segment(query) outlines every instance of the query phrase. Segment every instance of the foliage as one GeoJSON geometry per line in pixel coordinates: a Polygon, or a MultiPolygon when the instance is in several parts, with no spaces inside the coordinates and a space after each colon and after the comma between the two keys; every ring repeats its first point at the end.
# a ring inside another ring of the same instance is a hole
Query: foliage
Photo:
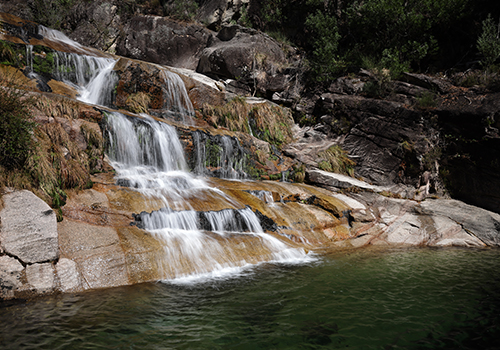
{"type": "MultiPolygon", "coordinates": [[[[61,118],[70,118],[74,113],[75,107],[59,100],[50,101],[43,96],[35,100],[24,90],[30,87],[20,85],[20,76],[12,75],[11,77],[1,74],[0,79],[0,131],[2,137],[0,141],[0,186],[5,186],[28,189],[33,191],[48,202],[52,207],[57,208],[64,205],[66,196],[65,189],[74,188],[87,188],[92,185],[90,178],[90,171],[99,169],[103,148],[102,138],[99,133],[83,125],[81,131],[87,143],[87,149],[82,151],[60,124],[56,122],[40,125],[36,124],[32,119],[32,111],[38,109],[39,113],[43,113],[61,118]]],[[[62,215],[57,215],[60,220],[62,215]]]]}
{"type": "Polygon", "coordinates": [[[13,65],[18,61],[17,55],[12,43],[6,41],[0,40],[0,64],[4,64],[13,65]]]}
{"type": "Polygon", "coordinates": [[[325,151],[318,153],[319,163],[318,161],[318,166],[321,170],[349,175],[350,176],[354,176],[354,166],[357,164],[349,158],[347,152],[338,145],[333,145],[325,151]]]}
{"type": "Polygon", "coordinates": [[[462,16],[469,0],[429,0],[417,1],[395,0],[371,0],[369,1],[352,1],[346,10],[346,19],[354,43],[351,47],[352,52],[379,57],[386,69],[392,69],[400,64],[417,66],[426,57],[436,54],[439,47],[435,35],[437,27],[450,25],[462,16]]]}
{"type": "Polygon", "coordinates": [[[383,69],[374,68],[371,70],[373,74],[371,79],[364,84],[363,88],[363,92],[367,97],[378,98],[384,97],[389,94],[389,84],[391,80],[390,73],[388,69],[383,68],[383,69]]]}
{"type": "Polygon", "coordinates": [[[305,179],[305,171],[306,169],[304,164],[302,164],[299,166],[294,168],[293,178],[294,182],[299,183],[303,183],[305,179]]]}
{"type": "Polygon", "coordinates": [[[436,107],[437,103],[436,96],[436,94],[430,91],[425,91],[417,98],[416,105],[419,108],[423,108],[421,109],[436,107]]]}
{"type": "Polygon", "coordinates": [[[470,44],[476,40],[474,23],[484,10],[487,1],[457,0],[332,0],[276,0],[250,1],[248,15],[253,27],[268,32],[280,32],[279,37],[287,37],[289,41],[304,49],[311,64],[314,80],[326,81],[357,67],[365,68],[366,58],[378,69],[389,69],[391,78],[396,79],[403,71],[420,69],[422,64],[427,64],[433,60],[447,64],[470,51],[470,44]]]}
{"type": "Polygon", "coordinates": [[[314,38],[312,45],[313,48],[311,64],[317,81],[321,81],[330,80],[334,78],[341,72],[345,70],[345,63],[339,57],[338,52],[338,48],[340,37],[335,17],[319,10],[317,12],[308,16],[305,22],[306,28],[310,31],[312,39],[314,38]]]}
{"type": "Polygon", "coordinates": [[[8,77],[2,76],[0,82],[0,119],[0,164],[8,169],[18,169],[23,167],[29,155],[30,150],[34,147],[34,142],[32,138],[32,134],[35,126],[30,109],[33,104],[33,99],[27,96],[24,90],[19,89],[12,77],[8,77]]]}
{"type": "Polygon", "coordinates": [[[494,63],[500,56],[500,23],[496,25],[492,18],[490,13],[487,18],[482,22],[482,26],[483,30],[477,41],[477,47],[480,53],[483,58],[481,63],[484,68],[490,68],[494,63]]]}

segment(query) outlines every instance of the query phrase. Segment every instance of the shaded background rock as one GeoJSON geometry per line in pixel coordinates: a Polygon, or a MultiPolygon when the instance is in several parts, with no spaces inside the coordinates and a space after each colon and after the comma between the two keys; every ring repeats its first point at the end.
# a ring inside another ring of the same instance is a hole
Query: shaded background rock
{"type": "Polygon", "coordinates": [[[155,16],[135,16],[129,20],[124,28],[124,34],[118,38],[116,52],[119,55],[165,65],[183,68],[195,69],[198,63],[198,60],[212,35],[210,31],[206,29],[202,26],[194,23],[180,23],[175,20],[167,18],[155,16]]]}
{"type": "Polygon", "coordinates": [[[250,87],[251,91],[259,91],[262,95],[271,97],[273,93],[283,91],[286,86],[287,79],[282,69],[286,64],[286,56],[278,43],[264,33],[237,25],[223,27],[208,43],[207,48],[203,50],[196,69],[197,72],[224,79],[234,79],[250,87]]]}

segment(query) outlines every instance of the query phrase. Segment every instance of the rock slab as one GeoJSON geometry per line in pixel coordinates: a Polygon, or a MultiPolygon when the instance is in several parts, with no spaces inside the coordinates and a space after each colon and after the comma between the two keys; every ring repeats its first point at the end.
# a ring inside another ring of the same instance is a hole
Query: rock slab
{"type": "Polygon", "coordinates": [[[0,297],[7,299],[14,298],[14,291],[22,285],[20,278],[24,268],[20,262],[16,259],[8,256],[0,256],[0,297]]]}
{"type": "Polygon", "coordinates": [[[8,255],[14,256],[23,262],[28,264],[52,261],[58,259],[58,244],[57,221],[55,212],[43,201],[31,192],[24,190],[9,193],[3,196],[4,207],[0,214],[1,223],[0,238],[0,242],[3,249],[8,255]]]}

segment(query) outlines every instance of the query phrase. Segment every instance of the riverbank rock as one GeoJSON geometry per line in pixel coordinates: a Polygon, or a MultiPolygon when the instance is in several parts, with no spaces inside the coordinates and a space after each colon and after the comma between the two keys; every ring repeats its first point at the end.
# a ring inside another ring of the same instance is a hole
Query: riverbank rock
{"type": "Polygon", "coordinates": [[[5,255],[0,257],[0,297],[4,299],[10,299],[14,297],[14,292],[23,285],[22,284],[21,278],[24,271],[24,266],[16,259],[5,255]]]}
{"type": "Polygon", "coordinates": [[[31,192],[26,190],[8,193],[2,196],[4,207],[0,213],[1,223],[0,242],[5,253],[11,256],[15,256],[24,263],[34,263],[52,261],[57,259],[59,253],[58,248],[57,221],[55,212],[43,201],[31,192]]]}

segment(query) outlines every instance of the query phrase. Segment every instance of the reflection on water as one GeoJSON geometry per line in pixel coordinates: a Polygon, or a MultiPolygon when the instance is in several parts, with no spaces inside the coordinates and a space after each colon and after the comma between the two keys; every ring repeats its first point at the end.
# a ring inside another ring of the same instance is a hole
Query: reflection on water
{"type": "Polygon", "coordinates": [[[0,348],[5,349],[276,349],[487,349],[498,348],[500,341],[500,250],[447,250],[411,249],[376,252],[364,250],[325,257],[306,265],[263,265],[231,279],[206,281],[195,284],[146,284],[79,294],[48,297],[28,302],[12,302],[0,304],[0,348]]]}

